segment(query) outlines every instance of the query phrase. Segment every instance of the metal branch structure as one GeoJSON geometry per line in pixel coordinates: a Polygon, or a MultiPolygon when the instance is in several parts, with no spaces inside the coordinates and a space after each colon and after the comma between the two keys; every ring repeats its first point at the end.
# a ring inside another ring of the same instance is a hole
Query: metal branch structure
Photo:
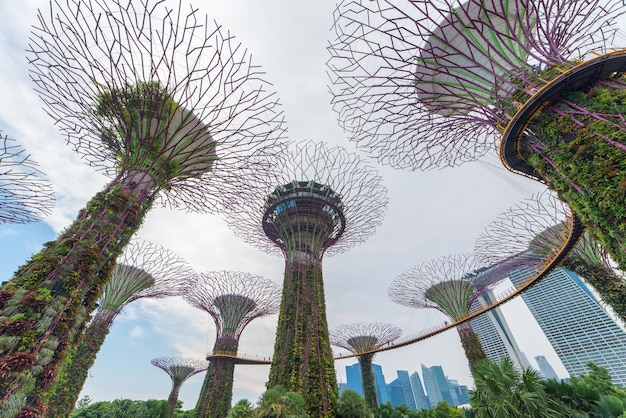
{"type": "Polygon", "coordinates": [[[246,326],[254,319],[277,313],[279,308],[281,291],[280,286],[268,279],[241,272],[217,271],[206,273],[200,273],[190,284],[184,295],[185,300],[191,305],[208,313],[214,320],[217,332],[216,339],[212,354],[207,356],[210,362],[200,395],[196,407],[196,417],[225,418],[231,406],[234,369],[238,362],[237,355],[240,336],[246,326]]]}
{"type": "Polygon", "coordinates": [[[186,261],[171,251],[152,243],[135,239],[126,248],[123,254],[118,259],[111,277],[98,301],[98,307],[74,350],[63,363],[59,372],[59,379],[55,384],[51,392],[47,413],[49,417],[69,416],[74,407],[88,375],[88,371],[93,365],[115,319],[128,304],[143,298],[160,298],[182,295],[188,283],[195,276],[195,272],[186,261]]]}
{"type": "MultiPolygon", "coordinates": [[[[388,290],[388,295],[393,302],[416,309],[427,308],[438,310],[455,322],[461,321],[469,316],[472,304],[498,282],[506,278],[509,271],[515,268],[522,268],[529,265],[534,265],[536,260],[529,258],[508,259],[493,265],[487,265],[483,263],[472,254],[453,254],[425,262],[404,272],[393,280],[388,290]]],[[[487,358],[469,320],[459,324],[456,328],[471,368],[487,358]]]]}
{"type": "Polygon", "coordinates": [[[342,252],[367,239],[382,221],[387,201],[386,190],[379,175],[359,157],[340,147],[331,148],[319,142],[305,141],[294,144],[282,169],[280,180],[274,187],[261,194],[251,195],[248,203],[234,212],[227,212],[227,221],[236,234],[247,242],[269,253],[283,256],[285,260],[285,273],[278,327],[268,386],[283,385],[287,390],[303,394],[310,414],[317,417],[333,416],[338,395],[333,357],[328,336],[322,269],[323,256],[342,252]]]}
{"type": "Polygon", "coordinates": [[[271,180],[273,168],[279,166],[285,147],[282,140],[285,129],[282,112],[259,67],[252,63],[250,55],[229,33],[191,7],[160,0],[120,0],[106,1],[52,0],[47,11],[40,12],[30,40],[31,75],[47,111],[83,158],[113,179],[80,213],[77,220],[14,275],[14,279],[0,289],[0,332],[16,341],[0,348],[0,413],[11,416],[19,414],[45,415],[45,398],[67,349],[74,344],[125,245],[135,233],[155,200],[186,210],[215,212],[238,203],[240,195],[271,180]]]}
{"type": "Polygon", "coordinates": [[[38,221],[51,213],[55,202],[54,193],[50,185],[38,168],[38,164],[34,162],[21,146],[14,140],[0,134],[0,224],[24,224],[38,221]]]}
{"type": "Polygon", "coordinates": [[[182,385],[186,380],[194,375],[207,370],[209,363],[205,360],[181,357],[160,357],[151,360],[151,364],[165,371],[170,377],[172,381],[172,388],[168,397],[169,413],[169,417],[173,418],[178,398],[179,392],[182,385]]]}
{"type": "Polygon", "coordinates": [[[401,329],[394,325],[377,322],[363,322],[343,325],[330,330],[329,336],[331,344],[340,347],[344,348],[357,355],[360,366],[365,401],[372,408],[378,408],[375,380],[372,368],[372,360],[377,349],[394,341],[400,337],[402,333],[401,329]]]}
{"type": "Polygon", "coordinates": [[[469,0],[383,1],[345,0],[336,9],[335,39],[330,47],[332,57],[328,63],[333,83],[334,105],[342,125],[353,139],[383,162],[402,168],[419,169],[457,165],[498,149],[503,164],[512,171],[544,182],[572,207],[593,236],[597,238],[622,268],[626,267],[626,214],[621,210],[626,182],[626,150],[623,97],[626,90],[626,50],[610,50],[618,27],[617,20],[626,10],[623,0],[593,0],[581,2],[570,0],[469,0]]]}
{"type": "MultiPolygon", "coordinates": [[[[545,258],[552,257],[562,246],[568,235],[569,208],[552,192],[546,191],[531,196],[506,211],[490,224],[477,240],[475,246],[475,252],[479,258],[485,261],[494,261],[502,256],[529,253],[545,258]]],[[[604,302],[608,304],[621,319],[626,323],[626,280],[614,271],[603,247],[593,238],[588,233],[584,233],[565,259],[561,266],[574,272],[583,278],[595,288],[604,302]]]]}

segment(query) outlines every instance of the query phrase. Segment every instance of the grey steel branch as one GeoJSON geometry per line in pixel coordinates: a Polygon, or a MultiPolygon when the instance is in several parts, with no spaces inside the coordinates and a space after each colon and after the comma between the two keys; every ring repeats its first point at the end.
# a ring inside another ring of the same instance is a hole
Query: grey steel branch
{"type": "Polygon", "coordinates": [[[16,141],[0,134],[0,224],[8,223],[23,224],[37,221],[50,214],[54,206],[54,193],[48,181],[43,176],[37,165],[16,141]]]}

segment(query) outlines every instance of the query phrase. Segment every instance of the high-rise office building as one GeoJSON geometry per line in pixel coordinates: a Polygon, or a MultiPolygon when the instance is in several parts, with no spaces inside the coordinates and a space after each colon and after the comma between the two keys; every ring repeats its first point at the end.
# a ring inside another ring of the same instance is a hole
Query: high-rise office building
{"type": "Polygon", "coordinates": [[[413,395],[416,405],[417,410],[424,409],[432,409],[428,398],[423,388],[418,372],[414,372],[409,377],[412,389],[413,395]]]}
{"type": "Polygon", "coordinates": [[[382,367],[376,364],[372,364],[372,370],[374,374],[376,391],[377,395],[377,399],[378,405],[382,405],[386,404],[389,400],[387,385],[382,371],[382,367]]]}
{"type": "Polygon", "coordinates": [[[393,381],[396,382],[396,386],[399,385],[402,390],[403,394],[404,402],[411,410],[417,410],[417,409],[409,376],[408,371],[402,370],[397,370],[397,379],[393,381]]]}
{"type": "MultiPolygon", "coordinates": [[[[346,388],[354,391],[364,397],[364,391],[362,381],[360,365],[358,362],[352,365],[346,366],[346,371],[347,381],[346,388]]],[[[372,364],[372,370],[374,374],[374,381],[376,389],[377,399],[379,405],[385,404],[389,401],[388,390],[382,370],[381,366],[377,364],[372,364]]]]}
{"type": "Polygon", "coordinates": [[[448,382],[441,366],[433,366],[429,368],[423,364],[421,365],[422,371],[422,375],[424,382],[424,386],[431,405],[434,408],[439,402],[444,401],[454,407],[454,401],[450,392],[448,382]]]}
{"type": "Polygon", "coordinates": [[[400,380],[397,378],[388,384],[388,393],[389,399],[391,404],[394,408],[401,405],[405,405],[406,403],[405,393],[400,380]]]}
{"type": "MultiPolygon", "coordinates": [[[[521,295],[535,318],[570,375],[577,376],[587,372],[586,363],[591,362],[608,370],[615,384],[626,385],[626,332],[610,316],[580,277],[570,271],[559,268],[521,295]]],[[[514,285],[519,285],[522,274],[520,271],[512,271],[509,276],[514,285]]]]}
{"type": "MultiPolygon", "coordinates": [[[[518,369],[522,370],[531,366],[526,357],[519,348],[500,308],[499,307],[491,310],[470,321],[472,327],[477,334],[483,350],[489,359],[495,362],[499,362],[504,358],[509,358],[515,365],[518,369]]],[[[489,291],[475,301],[472,306],[472,310],[485,307],[492,305],[495,300],[493,292],[489,291]]]]}
{"type": "Polygon", "coordinates": [[[554,379],[559,380],[559,379],[553,368],[544,355],[539,355],[534,357],[538,365],[539,369],[543,376],[547,379],[554,379]]]}
{"type": "Polygon", "coordinates": [[[466,404],[469,402],[469,394],[467,386],[463,385],[459,385],[458,381],[454,379],[448,379],[449,388],[452,394],[453,399],[456,403],[455,402],[455,406],[466,404]]]}
{"type": "Polygon", "coordinates": [[[352,390],[358,393],[359,395],[364,396],[364,391],[362,383],[361,373],[360,368],[360,363],[355,363],[357,364],[349,365],[345,366],[346,372],[346,377],[347,381],[346,383],[347,389],[352,390]]]}

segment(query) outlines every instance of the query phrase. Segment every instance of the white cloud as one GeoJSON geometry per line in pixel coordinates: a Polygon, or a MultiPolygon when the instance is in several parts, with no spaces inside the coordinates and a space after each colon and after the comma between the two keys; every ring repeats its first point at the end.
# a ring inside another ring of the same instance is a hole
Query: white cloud
{"type": "Polygon", "coordinates": [[[141,327],[137,325],[133,327],[129,333],[129,335],[133,338],[140,339],[144,337],[145,333],[144,329],[141,327]]]}
{"type": "MultiPolygon", "coordinates": [[[[498,176],[476,164],[467,164],[459,168],[421,173],[378,168],[388,188],[390,201],[386,219],[370,239],[345,253],[323,260],[329,327],[357,321],[381,321],[399,325],[407,336],[442,320],[435,312],[413,310],[393,304],[387,297],[387,286],[399,273],[421,262],[447,254],[471,251],[475,239],[485,226],[501,212],[541,186],[507,173],[498,176]]],[[[285,0],[254,2],[243,0],[216,0],[211,2],[195,1],[196,6],[230,30],[253,54],[256,63],[262,65],[284,105],[291,139],[317,139],[355,149],[338,127],[331,109],[324,64],[328,57],[324,49],[331,25],[334,2],[327,1],[303,3],[285,0]]],[[[46,7],[45,2],[26,0],[17,5],[12,2],[0,2],[0,58],[4,64],[0,70],[0,129],[21,142],[49,177],[57,194],[57,208],[47,221],[57,231],[66,226],[90,197],[108,181],[94,170],[86,166],[70,148],[45,114],[28,77],[28,65],[24,56],[30,24],[35,23],[35,7],[46,7]]],[[[96,363],[96,372],[86,388],[94,399],[166,397],[169,383],[164,373],[149,364],[151,356],[177,355],[203,357],[211,350],[215,336],[214,325],[206,313],[191,307],[178,298],[139,301],[129,306],[117,320],[96,363]],[[145,360],[125,363],[128,334],[132,336],[145,360]],[[140,379],[147,384],[129,390],[118,383],[125,379],[140,379]]],[[[197,271],[237,270],[258,274],[282,284],[284,260],[265,254],[236,238],[220,216],[185,213],[156,207],[148,216],[140,233],[143,238],[165,246],[189,261],[197,271]]],[[[452,331],[415,345],[376,355],[375,362],[382,365],[388,381],[395,379],[395,370],[419,370],[420,362],[429,365],[441,364],[449,376],[471,386],[471,378],[456,332],[452,331]]],[[[276,316],[252,322],[242,335],[240,353],[265,356],[272,353],[276,316]]],[[[266,366],[237,366],[234,401],[243,397],[254,401],[263,390],[268,371],[266,366]]],[[[187,408],[191,408],[200,389],[201,377],[196,377],[185,384],[180,394],[187,408]]],[[[336,365],[340,376],[345,375],[343,368],[355,360],[340,360],[336,365]]]]}

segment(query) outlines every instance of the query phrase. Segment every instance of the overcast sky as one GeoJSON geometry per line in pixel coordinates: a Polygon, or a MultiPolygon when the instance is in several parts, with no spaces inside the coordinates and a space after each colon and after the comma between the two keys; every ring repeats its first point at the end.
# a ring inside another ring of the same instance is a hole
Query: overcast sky
{"type": "MultiPolygon", "coordinates": [[[[471,251],[478,235],[497,215],[542,187],[536,183],[478,162],[451,169],[426,172],[399,171],[377,165],[388,189],[389,204],[384,222],[369,240],[344,253],[323,260],[329,327],[364,321],[388,322],[399,326],[407,336],[445,320],[437,311],[414,310],[391,303],[387,296],[388,284],[405,270],[430,259],[454,253],[471,251]]],[[[252,53],[256,63],[262,65],[282,102],[291,140],[314,139],[355,149],[338,126],[330,105],[325,65],[334,5],[334,1],[302,2],[284,0],[202,0],[194,4],[227,29],[252,53]]],[[[30,81],[25,53],[31,25],[35,22],[37,7],[47,7],[47,1],[0,2],[0,129],[27,149],[50,179],[57,196],[57,208],[44,223],[30,226],[0,225],[0,272],[5,280],[27,258],[72,221],[81,207],[106,184],[107,178],[85,165],[64,141],[44,111],[30,81]]],[[[177,299],[140,301],[129,305],[112,328],[82,393],[95,400],[167,398],[170,388],[169,376],[149,363],[152,358],[177,355],[202,357],[212,349],[216,331],[208,315],[177,299]]],[[[237,239],[219,216],[185,213],[158,208],[149,213],[139,236],[164,246],[188,260],[197,271],[237,270],[260,275],[282,283],[284,261],[279,257],[267,255],[237,239]]],[[[450,331],[429,340],[376,356],[373,362],[382,365],[387,382],[396,378],[396,370],[420,371],[420,365],[442,365],[447,376],[472,387],[470,374],[456,331],[450,331]]],[[[536,355],[546,355],[561,378],[568,375],[523,305],[518,302],[505,311],[522,350],[532,359],[536,355]]],[[[271,357],[277,316],[253,321],[243,333],[239,353],[271,357]]],[[[269,366],[236,366],[233,402],[245,398],[255,401],[264,390],[269,366]]],[[[194,407],[204,375],[199,375],[184,384],[180,396],[186,410],[194,407]]],[[[355,359],[337,361],[338,381],[345,381],[345,366],[354,363],[355,359]]],[[[166,0],[176,7],[178,0],[166,0]]]]}

